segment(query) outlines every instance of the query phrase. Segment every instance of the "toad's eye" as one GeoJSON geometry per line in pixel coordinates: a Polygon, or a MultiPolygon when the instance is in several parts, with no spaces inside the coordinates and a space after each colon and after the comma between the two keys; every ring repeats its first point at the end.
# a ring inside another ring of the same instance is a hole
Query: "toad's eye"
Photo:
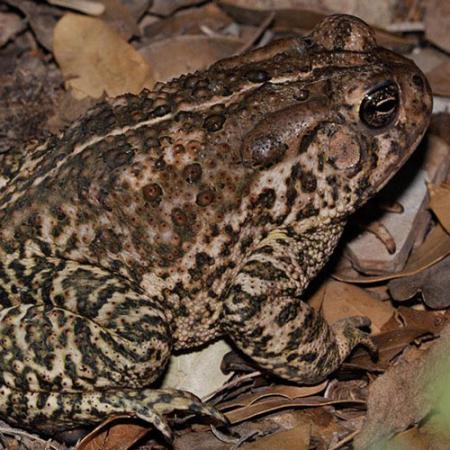
{"type": "Polygon", "coordinates": [[[395,118],[398,110],[399,102],[399,91],[397,85],[393,82],[389,81],[378,86],[366,94],[360,106],[359,114],[362,122],[370,128],[377,129],[385,127],[391,123],[395,118]]]}

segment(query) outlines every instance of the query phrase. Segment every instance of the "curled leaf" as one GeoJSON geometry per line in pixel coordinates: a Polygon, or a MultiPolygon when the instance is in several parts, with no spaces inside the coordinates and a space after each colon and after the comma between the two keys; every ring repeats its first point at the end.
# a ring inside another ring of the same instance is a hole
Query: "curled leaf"
{"type": "Polygon", "coordinates": [[[449,234],[450,232],[450,184],[444,183],[438,186],[434,185],[429,185],[430,201],[429,207],[436,215],[440,223],[449,234]]]}
{"type": "Polygon", "coordinates": [[[450,254],[450,235],[440,226],[436,226],[430,233],[422,245],[413,251],[404,269],[400,272],[374,276],[363,276],[354,270],[348,260],[344,259],[333,274],[333,278],[342,281],[352,283],[373,283],[413,275],[422,271],[442,260],[450,254]]]}

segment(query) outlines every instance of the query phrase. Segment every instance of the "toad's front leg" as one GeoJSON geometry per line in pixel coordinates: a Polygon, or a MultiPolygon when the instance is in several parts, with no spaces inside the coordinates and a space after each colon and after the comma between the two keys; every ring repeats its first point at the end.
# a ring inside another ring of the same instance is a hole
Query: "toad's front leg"
{"type": "Polygon", "coordinates": [[[162,372],[171,352],[171,331],[162,297],[156,291],[152,297],[138,291],[126,280],[93,266],[58,260],[46,260],[30,258],[7,266],[1,277],[3,292],[13,304],[0,311],[0,414],[16,425],[52,432],[95,423],[111,415],[124,414],[138,417],[154,425],[169,438],[171,434],[163,415],[178,411],[207,415],[223,421],[222,416],[212,408],[203,404],[191,394],[175,390],[155,390],[148,387],[162,372]],[[26,291],[28,301],[35,299],[35,304],[16,304],[17,286],[23,295],[26,291]],[[11,279],[16,287],[10,291],[11,279]],[[20,267],[20,271],[11,268],[20,267]]]}
{"type": "Polygon", "coordinates": [[[352,317],[336,323],[330,327],[320,314],[303,301],[298,298],[310,281],[323,266],[332,252],[342,231],[342,224],[337,224],[319,228],[298,234],[293,228],[271,232],[261,243],[253,254],[248,257],[228,292],[224,307],[223,326],[226,332],[243,352],[248,355],[262,367],[283,378],[297,382],[311,384],[321,381],[338,367],[356,345],[362,344],[375,351],[374,345],[367,334],[358,328],[371,324],[367,318],[359,317],[352,317]]]}

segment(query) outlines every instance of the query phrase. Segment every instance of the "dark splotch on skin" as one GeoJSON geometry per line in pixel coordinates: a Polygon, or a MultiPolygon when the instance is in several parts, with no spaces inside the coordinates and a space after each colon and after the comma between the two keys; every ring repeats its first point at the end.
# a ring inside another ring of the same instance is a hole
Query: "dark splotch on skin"
{"type": "Polygon", "coordinates": [[[224,334],[263,368],[279,376],[300,383],[317,383],[337,368],[356,344],[374,347],[360,327],[368,324],[364,318],[352,318],[330,326],[299,297],[333,251],[349,215],[384,185],[413,151],[427,127],[431,109],[430,89],[420,70],[410,61],[377,46],[371,28],[351,16],[329,16],[306,39],[292,38],[214,64],[211,68],[156,86],[154,91],[102,101],[65,132],[32,151],[0,190],[0,415],[11,422],[48,431],[92,423],[111,414],[132,413],[148,421],[169,435],[163,414],[183,409],[220,417],[185,392],[152,390],[147,387],[161,374],[173,349],[193,348],[224,334]]]}

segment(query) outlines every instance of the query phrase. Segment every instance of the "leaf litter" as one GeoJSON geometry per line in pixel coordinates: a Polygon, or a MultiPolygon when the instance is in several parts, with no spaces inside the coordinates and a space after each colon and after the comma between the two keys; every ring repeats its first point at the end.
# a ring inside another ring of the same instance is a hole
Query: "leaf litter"
{"type": "MultiPolygon", "coordinates": [[[[386,449],[405,448],[415,450],[434,443],[450,447],[450,438],[444,431],[449,428],[450,386],[446,385],[450,339],[449,315],[450,243],[450,182],[427,179],[429,195],[421,211],[426,221],[425,234],[415,236],[405,266],[391,273],[374,274],[360,265],[356,271],[349,255],[343,252],[325,269],[310,291],[310,304],[321,311],[330,323],[350,315],[364,315],[372,320],[371,332],[379,350],[376,359],[359,348],[329,380],[317,386],[293,386],[261,374],[248,361],[228,358],[235,373],[222,389],[220,382],[209,400],[226,413],[231,426],[212,431],[209,425],[172,417],[176,433],[173,449],[323,449],[349,448],[353,441],[356,449],[374,449],[382,443],[386,449]]],[[[0,86],[18,86],[16,91],[7,90],[9,98],[19,99],[0,106],[0,129],[14,117],[22,117],[24,123],[33,123],[35,138],[45,137],[45,131],[65,126],[98,99],[128,92],[135,93],[160,81],[206,67],[217,60],[288,34],[306,34],[324,15],[335,12],[356,14],[375,26],[379,43],[414,58],[428,74],[439,105],[447,105],[450,92],[448,29],[450,25],[450,12],[444,2],[381,1],[377,2],[348,1],[345,9],[337,1],[287,0],[277,2],[262,0],[245,1],[145,0],[85,0],[37,2],[21,0],[6,0],[0,7],[0,86]],[[30,104],[21,86],[33,77],[46,87],[43,97],[54,113],[44,114],[30,104]],[[30,60],[38,61],[42,70],[30,72],[30,60]]],[[[76,447],[83,450],[143,448],[164,449],[168,445],[146,424],[128,416],[108,419],[84,438],[76,447]]],[[[427,152],[441,140],[440,160],[430,162],[441,168],[449,153],[448,115],[440,114],[433,118],[427,152]]],[[[396,253],[397,241],[381,223],[362,220],[349,225],[376,235],[388,253],[396,253]]],[[[11,141],[5,140],[2,149],[10,151],[30,143],[30,130],[18,130],[11,141]]],[[[9,448],[44,448],[38,440],[28,441],[17,433],[16,438],[3,434],[9,448]]],[[[403,206],[382,208],[401,215],[403,206]]]]}

